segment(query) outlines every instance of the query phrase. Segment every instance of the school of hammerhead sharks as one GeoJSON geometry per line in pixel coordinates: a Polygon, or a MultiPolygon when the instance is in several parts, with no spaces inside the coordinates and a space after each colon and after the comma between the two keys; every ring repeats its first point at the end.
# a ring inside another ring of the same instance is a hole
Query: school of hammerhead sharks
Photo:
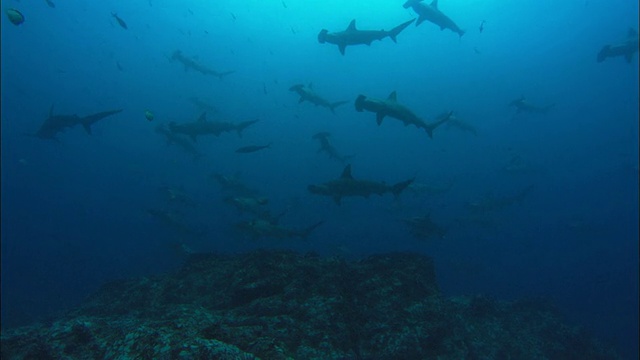
{"type": "MultiPolygon", "coordinates": [[[[226,194],[224,202],[249,215],[250,219],[236,224],[237,228],[252,239],[265,238],[305,238],[324,221],[319,221],[304,228],[291,228],[281,225],[279,221],[286,211],[276,214],[268,210],[268,199],[244,183],[237,175],[231,176],[215,173],[210,176],[226,194]]],[[[355,178],[352,174],[350,161],[352,157],[339,153],[331,143],[329,132],[319,132],[312,137],[320,143],[319,152],[325,152],[330,158],[340,162],[345,166],[339,178],[306,187],[310,193],[328,197],[340,206],[344,197],[367,197],[374,195],[392,194],[396,198],[407,189],[414,192],[427,191],[447,191],[451,185],[438,189],[415,183],[415,177],[394,184],[355,178]]],[[[355,18],[344,31],[321,30],[317,37],[318,43],[335,45],[344,57],[347,46],[370,45],[373,41],[388,38],[395,42],[398,35],[412,23],[417,26],[426,21],[434,24],[442,30],[448,29],[461,37],[466,33],[453,20],[440,10],[438,0],[434,0],[429,4],[419,0],[408,0],[403,4],[403,8],[411,8],[418,17],[388,30],[362,30],[357,28],[355,18]]],[[[204,155],[196,148],[198,136],[217,136],[229,132],[240,134],[259,120],[239,122],[215,121],[207,119],[207,113],[215,113],[216,107],[198,98],[191,98],[192,103],[202,111],[198,119],[192,122],[160,124],[155,129],[169,144],[173,144],[197,158],[204,155]]],[[[374,113],[377,125],[381,125],[385,118],[391,118],[425,131],[429,138],[434,137],[434,131],[442,125],[447,124],[475,134],[477,129],[455,116],[453,111],[447,112],[428,122],[397,100],[396,92],[392,91],[387,98],[375,98],[361,94],[354,100],[355,111],[374,113]]],[[[54,114],[53,105],[47,118],[33,136],[43,139],[57,139],[57,135],[65,130],[80,125],[90,136],[92,127],[96,122],[120,113],[122,109],[111,110],[85,116],[54,114]]],[[[621,57],[630,63],[638,47],[638,32],[629,28],[627,38],[618,43],[603,46],[596,56],[596,62],[602,62],[608,58],[621,57]]],[[[427,215],[404,219],[412,235],[418,238],[443,237],[446,229],[434,222],[427,215]]],[[[336,108],[345,105],[348,101],[331,101],[317,93],[311,85],[295,84],[289,90],[299,96],[299,103],[307,102],[334,112],[336,108]]],[[[198,235],[198,231],[184,221],[178,212],[161,209],[147,209],[149,214],[178,233],[198,235]]],[[[170,59],[179,62],[185,69],[221,78],[231,75],[235,71],[217,71],[176,50],[170,59]]],[[[472,204],[480,211],[505,207],[523,200],[532,190],[533,186],[529,186],[516,194],[501,198],[496,197],[472,204]]],[[[553,108],[554,104],[539,105],[528,102],[523,96],[510,102],[517,112],[523,112],[544,114],[553,108]]],[[[168,200],[190,206],[195,206],[196,202],[179,187],[162,187],[162,191],[168,200]]],[[[237,148],[236,153],[251,153],[270,148],[270,143],[237,148]]],[[[515,170],[522,165],[521,159],[515,156],[506,168],[515,170]]],[[[121,28],[128,29],[126,22],[115,13],[111,14],[121,28]]],[[[149,110],[144,115],[149,121],[153,120],[153,114],[149,110]]],[[[484,30],[485,20],[479,26],[480,33],[484,30]]],[[[22,16],[18,13],[8,14],[13,23],[12,16],[22,16]]]]}

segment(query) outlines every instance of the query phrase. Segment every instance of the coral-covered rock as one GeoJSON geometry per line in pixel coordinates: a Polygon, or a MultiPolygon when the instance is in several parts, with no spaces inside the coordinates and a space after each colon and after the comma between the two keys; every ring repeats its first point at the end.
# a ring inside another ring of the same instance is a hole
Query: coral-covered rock
{"type": "Polygon", "coordinates": [[[427,257],[414,254],[382,254],[351,262],[336,258],[321,258],[312,254],[303,255],[284,251],[258,251],[242,255],[230,256],[208,254],[192,255],[179,272],[167,276],[113,282],[105,285],[79,308],[48,325],[41,324],[3,331],[1,359],[95,359],[99,358],[178,359],[431,359],[618,359],[614,353],[603,348],[585,332],[563,324],[555,311],[534,301],[507,303],[481,296],[447,299],[439,293],[432,261],[427,257]]]}

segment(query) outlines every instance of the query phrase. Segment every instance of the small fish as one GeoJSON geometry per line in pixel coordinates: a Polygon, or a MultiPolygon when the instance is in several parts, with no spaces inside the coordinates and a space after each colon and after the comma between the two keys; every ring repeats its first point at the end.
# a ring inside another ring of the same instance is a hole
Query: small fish
{"type": "Polygon", "coordinates": [[[145,118],[149,121],[153,121],[154,119],[154,113],[149,110],[145,110],[144,114],[145,118]]]}
{"type": "Polygon", "coordinates": [[[124,29],[128,29],[128,27],[126,23],[115,13],[112,13],[112,16],[116,19],[120,26],[124,29]]]}
{"type": "Polygon", "coordinates": [[[287,6],[285,2],[283,1],[282,0],[282,4],[284,8],[287,8],[287,6]]]}
{"type": "Polygon", "coordinates": [[[8,17],[10,22],[16,26],[21,24],[25,21],[25,17],[23,16],[21,12],[16,9],[12,8],[7,8],[6,13],[8,17]]]}
{"type": "Polygon", "coordinates": [[[484,24],[487,22],[484,20],[483,19],[479,27],[479,32],[482,33],[484,29],[484,24]]]}
{"type": "Polygon", "coordinates": [[[235,21],[236,19],[236,17],[234,13],[230,13],[233,20],[235,21]]]}
{"type": "Polygon", "coordinates": [[[269,144],[265,145],[252,145],[239,148],[234,152],[238,153],[250,153],[258,151],[263,149],[270,148],[271,144],[270,142],[269,144]]]}
{"type": "Polygon", "coordinates": [[[268,94],[267,88],[265,83],[263,81],[263,92],[265,95],[268,94]]]}
{"type": "Polygon", "coordinates": [[[124,71],[124,69],[119,62],[116,62],[117,67],[119,71],[124,71]]]}
{"type": "Polygon", "coordinates": [[[56,7],[55,3],[54,3],[50,0],[45,0],[46,3],[49,7],[54,8],[56,7]]]}

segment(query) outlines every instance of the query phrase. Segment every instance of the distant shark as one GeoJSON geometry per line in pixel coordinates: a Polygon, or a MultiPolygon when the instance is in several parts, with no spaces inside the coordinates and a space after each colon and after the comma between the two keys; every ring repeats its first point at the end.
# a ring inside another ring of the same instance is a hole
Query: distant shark
{"type": "Polygon", "coordinates": [[[376,113],[376,121],[378,125],[382,124],[384,117],[388,116],[399,120],[403,122],[405,126],[412,125],[425,130],[430,138],[432,138],[434,130],[449,119],[453,113],[452,111],[440,118],[432,124],[428,124],[416,115],[407,107],[397,102],[396,92],[394,91],[385,99],[380,99],[370,98],[360,94],[355,101],[355,107],[358,112],[367,111],[376,113]]]}
{"type": "Polygon", "coordinates": [[[446,229],[433,222],[430,217],[430,214],[426,214],[428,215],[411,217],[411,218],[402,219],[405,224],[409,227],[410,232],[412,236],[418,239],[444,238],[446,234],[446,229]]]}
{"type": "Polygon", "coordinates": [[[341,54],[344,55],[345,53],[346,46],[351,45],[358,45],[362,44],[371,45],[372,41],[379,40],[389,37],[396,43],[396,36],[416,19],[413,19],[397,26],[390,31],[380,30],[358,30],[356,27],[356,21],[354,18],[350,23],[346,30],[338,32],[330,32],[323,28],[318,35],[318,42],[322,44],[328,43],[337,45],[341,54]]]}
{"type": "Polygon", "coordinates": [[[286,239],[297,238],[306,239],[311,233],[314,230],[324,222],[320,221],[309,226],[303,229],[295,229],[289,228],[279,225],[277,221],[261,218],[256,218],[251,220],[240,222],[235,226],[250,236],[255,240],[262,238],[267,238],[286,239]]]}
{"type": "Polygon", "coordinates": [[[344,104],[348,103],[348,101],[343,101],[331,102],[327,100],[315,92],[312,85],[306,86],[302,84],[298,84],[291,86],[289,90],[297,93],[300,97],[298,102],[301,103],[307,101],[317,106],[321,106],[330,109],[332,113],[335,113],[335,108],[344,104]]]}
{"type": "Polygon", "coordinates": [[[361,196],[367,198],[372,194],[381,195],[388,193],[392,193],[396,198],[413,182],[415,178],[408,179],[408,180],[391,185],[385,183],[366,180],[360,180],[354,179],[351,173],[351,165],[349,164],[344,169],[341,175],[338,179],[333,180],[317,185],[308,185],[308,191],[314,194],[329,196],[333,198],[336,204],[340,205],[342,197],[348,197],[361,196]]]}
{"type": "Polygon", "coordinates": [[[620,56],[624,57],[628,64],[632,62],[633,54],[639,51],[639,36],[637,31],[633,28],[629,28],[627,35],[627,39],[623,42],[618,44],[610,45],[605,45],[600,51],[597,56],[597,63],[603,62],[606,58],[611,57],[616,57],[620,56]]]}
{"type": "Polygon", "coordinates": [[[180,50],[175,50],[171,57],[172,60],[176,60],[183,64],[186,72],[189,69],[199,72],[205,75],[212,75],[217,77],[221,79],[226,76],[235,72],[236,71],[227,71],[219,72],[197,62],[191,58],[185,57],[180,50]]]}
{"type": "Polygon", "coordinates": [[[438,0],[433,0],[430,5],[426,5],[420,0],[408,0],[403,5],[404,9],[411,7],[419,16],[416,22],[416,26],[420,25],[424,21],[426,20],[439,26],[441,30],[449,29],[456,33],[461,37],[464,35],[465,31],[460,29],[450,18],[438,9],[438,0]]]}
{"type": "Polygon", "coordinates": [[[513,106],[517,108],[517,113],[525,112],[530,113],[534,113],[545,114],[552,108],[556,105],[555,103],[544,106],[535,105],[527,101],[523,95],[521,97],[510,102],[508,106],[513,106]]]}
{"type": "Polygon", "coordinates": [[[156,127],[155,131],[160,134],[164,136],[168,145],[175,144],[177,145],[186,152],[194,156],[195,160],[203,156],[203,155],[194,145],[189,139],[189,138],[181,134],[170,131],[167,127],[162,124],[160,124],[156,127]]]}
{"type": "Polygon", "coordinates": [[[327,132],[320,132],[315,134],[312,138],[320,141],[320,147],[317,152],[326,152],[329,156],[330,159],[335,159],[339,161],[343,164],[355,156],[353,155],[345,156],[338,153],[336,149],[331,144],[328,139],[331,135],[327,132]]]}
{"type": "Polygon", "coordinates": [[[80,117],[74,114],[72,115],[53,115],[53,104],[50,109],[48,118],[43,123],[36,133],[32,135],[42,139],[56,139],[56,135],[68,128],[71,128],[77,125],[82,125],[87,134],[91,135],[91,126],[98,121],[107,117],[118,113],[122,111],[122,109],[107,111],[94,114],[83,117],[80,117]]]}
{"type": "Polygon", "coordinates": [[[222,133],[227,132],[236,131],[241,138],[244,129],[260,120],[252,120],[239,123],[234,123],[222,121],[206,121],[206,112],[203,112],[197,121],[179,124],[172,122],[169,123],[169,130],[173,133],[178,133],[188,135],[195,143],[197,140],[197,136],[206,135],[213,135],[218,136],[222,133]]]}

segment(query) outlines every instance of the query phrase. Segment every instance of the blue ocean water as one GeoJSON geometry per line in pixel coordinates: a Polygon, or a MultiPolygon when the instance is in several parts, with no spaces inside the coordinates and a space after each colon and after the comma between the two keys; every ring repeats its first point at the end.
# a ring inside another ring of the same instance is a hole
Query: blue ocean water
{"type": "Polygon", "coordinates": [[[630,359],[638,358],[638,53],[628,62],[621,56],[598,63],[595,57],[604,45],[625,42],[629,27],[638,30],[638,3],[630,0],[515,1],[441,0],[438,7],[467,32],[462,36],[428,22],[409,26],[393,41],[388,38],[366,45],[348,46],[343,56],[336,45],[317,42],[320,30],[343,31],[354,18],[360,30],[389,29],[418,16],[400,0],[342,1],[257,0],[237,1],[62,1],[3,1],[3,12],[15,7],[26,19],[17,27],[2,14],[2,328],[23,325],[70,309],[108,280],[162,273],[178,267],[188,251],[242,252],[257,248],[286,248],[356,258],[384,251],[413,251],[433,256],[442,293],[449,296],[482,293],[505,301],[529,296],[552,299],[572,323],[582,325],[630,359]],[[270,200],[266,206],[273,214],[284,212],[278,224],[295,230],[323,221],[306,239],[252,238],[235,225],[252,217],[233,208],[212,173],[240,181],[270,200]],[[216,107],[207,111],[208,121],[259,121],[242,132],[200,136],[193,144],[203,156],[198,158],[166,140],[155,127],[196,121],[202,112],[193,97],[216,107]],[[384,100],[394,90],[398,100],[428,122],[451,110],[467,129],[444,122],[430,139],[424,131],[387,116],[379,127],[374,113],[355,111],[353,102],[359,94],[384,100]],[[331,198],[310,193],[306,187],[338,178],[348,162],[354,178],[392,184],[414,177],[416,181],[396,199],[391,195],[343,198],[339,206],[331,198]],[[79,125],[58,133],[55,140],[33,137],[50,114],[85,116],[113,109],[124,110],[92,125],[91,136],[79,125]],[[306,84],[331,101],[350,101],[334,111],[302,101],[289,88],[295,84],[306,84]],[[427,215],[447,233],[425,239],[413,237],[406,219],[427,215]],[[354,156],[344,163],[328,157],[313,134],[329,131],[331,143],[342,156],[354,156]],[[191,61],[219,72],[235,71],[221,78],[189,69],[172,56],[177,49],[191,61]],[[508,103],[521,97],[540,106],[555,104],[547,113],[519,112],[508,103]],[[272,143],[271,148],[248,154],[235,153],[237,147],[272,143]],[[178,225],[149,212],[154,209],[176,217],[178,225]],[[175,201],[183,192],[194,204],[175,201]]]}

